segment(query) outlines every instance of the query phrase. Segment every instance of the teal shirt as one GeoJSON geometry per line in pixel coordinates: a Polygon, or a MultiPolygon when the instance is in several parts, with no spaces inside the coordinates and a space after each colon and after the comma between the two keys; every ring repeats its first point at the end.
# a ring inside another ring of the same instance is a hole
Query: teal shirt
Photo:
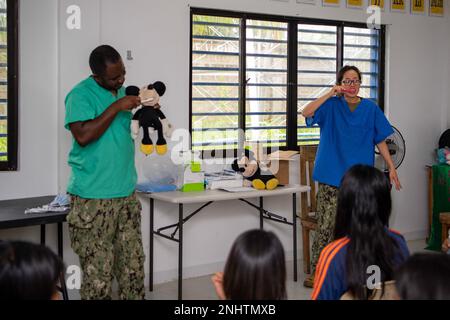
{"type": "MultiPolygon", "coordinates": [[[[89,199],[104,199],[126,197],[133,193],[136,185],[137,177],[134,161],[135,147],[130,132],[130,125],[133,114],[129,111],[120,111],[109,127],[100,138],[84,147],[81,147],[74,138],[72,148],[69,154],[68,163],[72,169],[71,175],[67,189],[68,193],[89,199]]],[[[69,124],[74,122],[90,120],[99,117],[112,103],[125,96],[124,88],[119,89],[117,96],[100,86],[93,78],[89,77],[75,86],[67,96],[65,100],[66,111],[65,120],[65,128],[70,130],[69,124]]]]}

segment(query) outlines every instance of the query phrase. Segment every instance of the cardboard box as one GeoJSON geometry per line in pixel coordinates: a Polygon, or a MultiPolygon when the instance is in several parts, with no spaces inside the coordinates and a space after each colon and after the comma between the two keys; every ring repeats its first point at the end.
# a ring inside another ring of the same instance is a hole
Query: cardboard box
{"type": "Polygon", "coordinates": [[[277,151],[269,155],[270,162],[270,166],[269,168],[278,180],[280,185],[285,185],[289,184],[289,166],[291,162],[296,160],[297,158],[298,151],[277,151]]]}

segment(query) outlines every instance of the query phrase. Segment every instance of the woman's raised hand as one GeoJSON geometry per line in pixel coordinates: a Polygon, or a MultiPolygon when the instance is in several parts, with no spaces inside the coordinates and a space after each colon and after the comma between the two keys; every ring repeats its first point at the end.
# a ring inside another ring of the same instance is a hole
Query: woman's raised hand
{"type": "Polygon", "coordinates": [[[342,93],[343,87],[340,85],[334,85],[332,89],[330,90],[329,95],[331,97],[332,97],[341,93],[342,93]]]}

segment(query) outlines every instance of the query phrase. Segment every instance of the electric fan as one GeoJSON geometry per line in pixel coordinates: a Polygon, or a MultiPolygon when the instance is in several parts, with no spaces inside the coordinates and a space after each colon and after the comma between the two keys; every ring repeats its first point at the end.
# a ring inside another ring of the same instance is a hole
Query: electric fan
{"type": "MultiPolygon", "coordinates": [[[[402,135],[396,127],[392,126],[394,133],[387,137],[385,141],[387,145],[390,154],[396,170],[400,165],[401,165],[404,159],[406,150],[406,146],[405,141],[402,135]]],[[[386,173],[388,177],[389,172],[388,171],[388,167],[386,162],[379,152],[377,147],[375,151],[376,156],[375,161],[375,167],[386,173]]]]}

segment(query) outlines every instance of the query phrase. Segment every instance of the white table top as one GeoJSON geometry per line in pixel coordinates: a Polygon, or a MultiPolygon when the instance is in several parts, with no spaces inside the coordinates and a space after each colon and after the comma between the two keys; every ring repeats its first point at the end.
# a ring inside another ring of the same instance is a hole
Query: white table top
{"type": "Polygon", "coordinates": [[[139,193],[143,196],[157,200],[179,204],[186,204],[203,202],[233,200],[243,198],[247,199],[250,198],[265,197],[289,194],[301,192],[306,192],[310,190],[310,186],[296,185],[286,185],[284,186],[280,186],[273,190],[257,190],[242,192],[229,192],[221,190],[207,190],[199,192],[186,192],[176,191],[156,193],[139,193]]]}

